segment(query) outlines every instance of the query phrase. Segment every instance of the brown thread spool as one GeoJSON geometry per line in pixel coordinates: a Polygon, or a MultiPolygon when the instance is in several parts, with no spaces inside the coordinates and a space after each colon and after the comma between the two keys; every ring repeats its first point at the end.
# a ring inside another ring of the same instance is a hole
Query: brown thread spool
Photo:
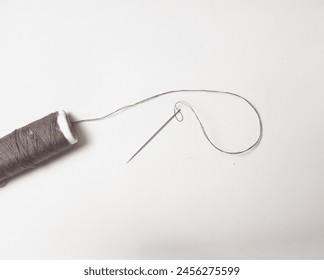
{"type": "Polygon", "coordinates": [[[73,132],[69,118],[64,111],[58,111],[42,118],[16,130],[5,136],[0,139],[0,186],[4,184],[8,179],[29,169],[31,169],[72,147],[78,141],[73,132]]]}

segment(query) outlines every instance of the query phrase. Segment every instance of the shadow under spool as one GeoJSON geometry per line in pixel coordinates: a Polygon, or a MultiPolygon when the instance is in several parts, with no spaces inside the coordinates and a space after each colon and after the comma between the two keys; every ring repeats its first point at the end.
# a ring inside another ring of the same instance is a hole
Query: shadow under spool
{"type": "Polygon", "coordinates": [[[64,111],[59,111],[48,115],[25,126],[15,130],[9,134],[1,138],[0,139],[0,186],[7,182],[7,180],[29,169],[33,168],[55,156],[67,150],[77,143],[78,141],[72,129],[71,123],[67,115],[64,111]]]}

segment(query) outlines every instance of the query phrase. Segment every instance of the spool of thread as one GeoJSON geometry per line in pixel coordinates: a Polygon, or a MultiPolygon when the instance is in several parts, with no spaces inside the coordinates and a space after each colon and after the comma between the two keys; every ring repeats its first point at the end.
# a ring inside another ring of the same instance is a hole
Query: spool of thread
{"type": "Polygon", "coordinates": [[[42,118],[16,130],[0,139],[0,185],[12,177],[26,170],[31,169],[70,148],[78,142],[78,141],[72,129],[70,120],[64,111],[58,111],[42,118]]]}

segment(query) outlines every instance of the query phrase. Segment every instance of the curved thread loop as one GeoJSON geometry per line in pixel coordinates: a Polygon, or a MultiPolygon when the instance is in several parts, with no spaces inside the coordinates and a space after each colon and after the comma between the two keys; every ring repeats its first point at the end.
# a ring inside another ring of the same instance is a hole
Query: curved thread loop
{"type": "MultiPolygon", "coordinates": [[[[204,93],[221,94],[230,95],[240,99],[246,102],[254,111],[257,116],[259,124],[259,135],[256,141],[252,145],[247,148],[243,150],[237,151],[227,151],[220,148],[213,143],[209,137],[203,124],[195,111],[189,103],[185,101],[179,101],[175,104],[174,109],[175,114],[179,110],[178,105],[182,104],[189,108],[192,111],[200,125],[202,131],[206,139],[214,148],[223,153],[230,154],[241,154],[251,150],[257,146],[260,142],[262,138],[263,134],[263,125],[262,120],[260,114],[257,109],[249,100],[242,96],[233,92],[201,89],[196,89],[192,90],[188,89],[182,89],[178,90],[175,90],[163,92],[152,96],[131,104],[122,107],[108,114],[101,117],[83,119],[72,122],[74,124],[85,122],[99,121],[118,114],[136,106],[147,102],[160,97],[177,93],[204,93]]],[[[183,121],[183,115],[181,111],[174,115],[179,122],[183,121]]]]}
{"type": "MultiPolygon", "coordinates": [[[[178,106],[180,104],[181,104],[187,107],[192,111],[196,118],[206,139],[214,148],[223,153],[230,154],[241,154],[246,152],[252,149],[257,146],[260,142],[262,137],[262,130],[263,132],[262,126],[262,122],[260,118],[259,117],[260,132],[257,140],[249,147],[243,150],[237,151],[227,151],[222,149],[215,145],[209,137],[203,124],[199,117],[193,108],[188,102],[184,101],[180,101],[176,102],[174,106],[174,112],[176,112],[180,110],[178,106]]],[[[180,120],[176,115],[176,119],[181,122],[184,118],[182,112],[178,112],[180,113],[176,114],[182,116],[180,120]]]]}

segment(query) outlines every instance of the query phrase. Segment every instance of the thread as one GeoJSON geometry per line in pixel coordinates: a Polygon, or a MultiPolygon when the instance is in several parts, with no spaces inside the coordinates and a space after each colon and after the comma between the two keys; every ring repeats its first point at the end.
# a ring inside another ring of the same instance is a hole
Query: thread
{"type": "MultiPolygon", "coordinates": [[[[72,147],[77,141],[75,136],[71,127],[71,123],[64,111],[56,112],[16,130],[0,139],[0,187],[4,185],[10,178],[26,170],[31,169],[61,153],[72,147]]],[[[193,108],[187,101],[179,101],[174,105],[175,116],[179,122],[183,120],[183,115],[178,105],[185,105],[192,111],[200,125],[202,131],[207,141],[216,149],[221,152],[229,154],[239,154],[247,152],[254,148],[260,143],[263,133],[263,126],[260,114],[254,105],[247,99],[240,95],[231,92],[211,90],[192,90],[182,89],[170,91],[160,93],[131,104],[122,107],[104,116],[73,121],[72,124],[75,125],[86,122],[99,121],[116,115],[136,106],[166,95],[181,93],[203,93],[224,94],[236,97],[247,103],[253,110],[258,118],[259,126],[259,135],[256,141],[252,145],[245,149],[238,151],[227,151],[216,146],[209,137],[202,122],[193,108]]]]}
{"type": "MultiPolygon", "coordinates": [[[[263,126],[261,118],[258,112],[255,107],[254,107],[258,117],[259,127],[259,133],[258,137],[254,143],[250,146],[242,150],[236,151],[229,151],[222,149],[215,144],[214,143],[210,138],[200,118],[196,112],[193,108],[188,102],[184,101],[179,101],[175,103],[174,108],[174,113],[175,113],[180,110],[179,107],[179,105],[184,105],[190,109],[195,116],[200,126],[202,132],[205,138],[211,145],[214,148],[220,152],[233,155],[242,154],[247,152],[251,150],[257,146],[260,142],[262,138],[263,134],[263,126]]],[[[184,118],[182,112],[180,111],[179,114],[181,116],[180,120],[177,113],[177,115],[175,115],[176,119],[180,122],[182,122],[184,118]]]]}
{"type": "Polygon", "coordinates": [[[6,183],[8,179],[26,170],[31,169],[51,158],[63,152],[68,149],[77,142],[71,129],[69,131],[69,121],[64,112],[55,112],[16,130],[0,139],[0,186],[6,183]]]}
{"type": "MultiPolygon", "coordinates": [[[[161,97],[168,95],[181,93],[208,94],[222,94],[232,96],[236,98],[240,99],[245,102],[248,106],[252,108],[258,120],[259,128],[259,134],[257,138],[252,145],[242,150],[236,151],[227,151],[219,147],[210,139],[202,122],[198,115],[193,108],[188,102],[184,101],[179,101],[175,103],[174,108],[174,113],[179,110],[179,106],[180,104],[184,105],[190,109],[195,116],[200,125],[203,134],[206,139],[212,146],[214,148],[220,152],[227,154],[241,154],[249,151],[253,149],[258,146],[262,139],[263,133],[263,125],[261,117],[259,112],[252,102],[240,95],[232,92],[226,91],[221,91],[205,89],[178,89],[180,90],[175,90],[163,92],[149,97],[139,101],[119,108],[103,116],[99,117],[89,118],[78,120],[72,122],[73,124],[77,124],[87,122],[100,121],[110,117],[112,117],[127,110],[137,106],[161,97]]],[[[175,116],[180,123],[183,119],[183,115],[181,111],[175,116]],[[179,119],[178,115],[182,118],[179,119]]]]}

